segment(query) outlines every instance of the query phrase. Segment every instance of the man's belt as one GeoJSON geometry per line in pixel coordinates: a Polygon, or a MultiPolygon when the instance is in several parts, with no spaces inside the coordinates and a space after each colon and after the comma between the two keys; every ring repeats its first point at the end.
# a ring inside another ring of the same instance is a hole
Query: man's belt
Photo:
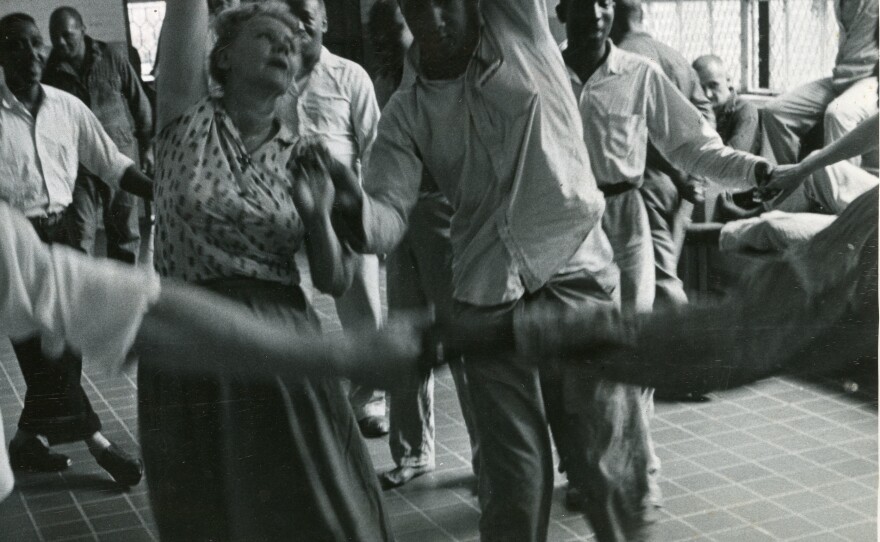
{"type": "Polygon", "coordinates": [[[603,185],[599,185],[598,187],[603,193],[606,197],[615,196],[637,188],[637,186],[631,183],[623,182],[624,183],[619,183],[603,185]]]}
{"type": "Polygon", "coordinates": [[[35,229],[41,229],[54,227],[61,222],[64,216],[64,210],[59,212],[49,213],[45,216],[31,217],[27,218],[31,222],[35,229]]]}

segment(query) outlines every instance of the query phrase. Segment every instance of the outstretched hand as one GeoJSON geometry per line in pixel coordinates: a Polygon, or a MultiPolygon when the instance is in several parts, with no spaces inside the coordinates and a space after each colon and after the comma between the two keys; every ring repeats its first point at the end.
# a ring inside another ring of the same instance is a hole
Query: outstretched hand
{"type": "Polygon", "coordinates": [[[778,192],[784,194],[789,194],[798,188],[808,176],[799,164],[790,164],[777,166],[770,176],[770,180],[762,190],[770,192],[778,192]]]}

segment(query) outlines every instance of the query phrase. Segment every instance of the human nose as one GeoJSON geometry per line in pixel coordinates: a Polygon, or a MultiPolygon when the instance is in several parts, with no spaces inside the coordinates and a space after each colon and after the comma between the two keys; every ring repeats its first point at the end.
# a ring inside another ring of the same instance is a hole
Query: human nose
{"type": "Polygon", "coordinates": [[[40,58],[41,52],[41,46],[34,44],[30,42],[26,42],[23,50],[25,57],[29,60],[36,60],[40,58]]]}

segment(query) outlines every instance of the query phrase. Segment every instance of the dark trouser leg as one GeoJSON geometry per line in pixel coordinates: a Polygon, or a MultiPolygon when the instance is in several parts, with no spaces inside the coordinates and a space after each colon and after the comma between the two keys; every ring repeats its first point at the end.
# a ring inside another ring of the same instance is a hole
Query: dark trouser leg
{"type": "Polygon", "coordinates": [[[49,359],[41,350],[41,342],[39,337],[12,343],[27,386],[23,410],[19,420],[19,428],[28,432],[46,436],[51,444],[83,440],[100,430],[101,426],[100,420],[94,412],[80,382],[81,378],[82,359],[70,351],[65,350],[60,359],[49,359]]]}
{"type": "Polygon", "coordinates": [[[140,248],[140,233],[138,217],[138,201],[137,197],[121,190],[113,191],[105,187],[104,208],[104,223],[107,240],[107,257],[126,263],[136,264],[140,248]]]}
{"type": "MultiPolygon", "coordinates": [[[[19,421],[19,429],[46,436],[52,444],[85,439],[101,429],[101,424],[90,403],[81,385],[82,359],[66,349],[60,359],[51,359],[42,352],[39,337],[12,343],[27,386],[24,408],[19,421]]],[[[43,242],[51,243],[70,244],[69,225],[70,216],[64,216],[56,221],[44,224],[34,223],[35,229],[43,242]]]]}
{"type": "Polygon", "coordinates": [[[69,223],[70,245],[88,254],[93,255],[95,242],[98,211],[101,204],[101,199],[103,195],[100,190],[101,182],[96,178],[80,171],[75,184],[72,203],[65,212],[69,223]]]}
{"type": "MultiPolygon", "coordinates": [[[[485,542],[507,540],[539,542],[546,540],[553,483],[552,455],[537,366],[520,358],[484,356],[468,356],[464,360],[480,443],[479,489],[482,512],[480,523],[481,539],[485,542]]],[[[515,303],[496,307],[480,307],[458,304],[456,314],[470,318],[510,319],[515,303]]]]}

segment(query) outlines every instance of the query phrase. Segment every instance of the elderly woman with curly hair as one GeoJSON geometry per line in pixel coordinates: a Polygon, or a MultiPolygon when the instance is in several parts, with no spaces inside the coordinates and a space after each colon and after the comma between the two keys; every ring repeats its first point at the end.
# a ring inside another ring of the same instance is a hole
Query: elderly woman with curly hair
{"type": "MultiPolygon", "coordinates": [[[[207,55],[209,12],[206,0],[178,0],[168,4],[160,46],[162,62],[158,75],[155,265],[161,275],[197,284],[248,307],[255,320],[286,321],[292,331],[318,333],[318,321],[301,289],[294,254],[304,246],[315,286],[337,296],[351,284],[350,250],[339,243],[331,225],[332,185],[308,162],[292,158],[295,139],[274,116],[275,102],[288,88],[299,65],[298,46],[303,27],[284,4],[273,1],[228,8],[215,18],[216,43],[207,55]],[[209,92],[205,58],[219,92],[209,92]]],[[[197,377],[159,369],[155,364],[141,364],[139,378],[141,439],[149,480],[151,503],[163,540],[385,540],[391,536],[372,465],[337,378],[279,375],[270,383],[257,381],[240,372],[221,377],[197,377]]],[[[258,365],[264,362],[258,354],[240,359],[242,365],[258,365]]]]}

